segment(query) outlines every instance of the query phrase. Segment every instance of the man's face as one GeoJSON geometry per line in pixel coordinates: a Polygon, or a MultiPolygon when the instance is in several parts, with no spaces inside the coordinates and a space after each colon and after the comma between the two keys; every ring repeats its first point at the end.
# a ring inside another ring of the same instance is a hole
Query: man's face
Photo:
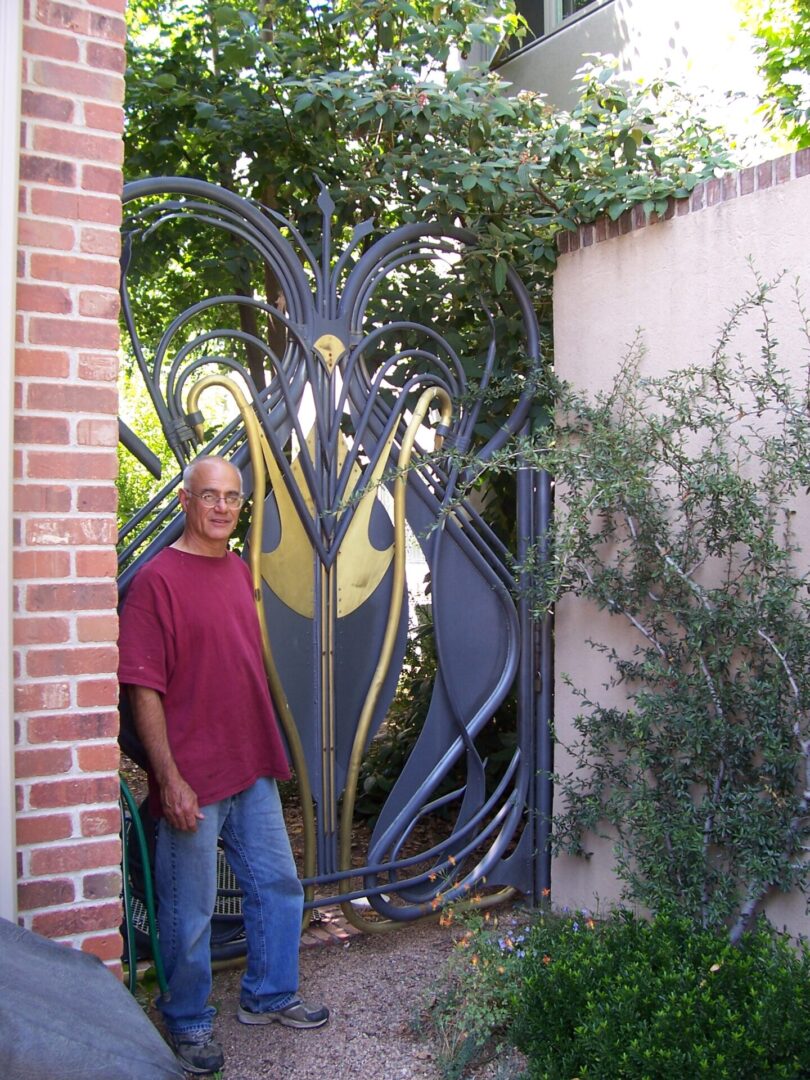
{"type": "Polygon", "coordinates": [[[188,490],[180,489],[179,498],[186,515],[185,536],[201,548],[224,550],[237,522],[240,506],[226,503],[226,496],[238,496],[241,490],[240,475],[237,469],[226,461],[217,459],[201,462],[193,472],[188,484],[188,490]],[[218,497],[214,506],[207,506],[200,496],[213,495],[218,497]]]}

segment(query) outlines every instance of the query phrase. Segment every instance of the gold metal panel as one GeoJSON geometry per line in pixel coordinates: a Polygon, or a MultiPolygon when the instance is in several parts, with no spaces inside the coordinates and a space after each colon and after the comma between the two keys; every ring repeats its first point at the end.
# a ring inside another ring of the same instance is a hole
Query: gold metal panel
{"type": "MultiPolygon", "coordinates": [[[[313,550],[279,469],[265,440],[263,441],[265,460],[278,507],[281,535],[279,545],[271,552],[261,554],[262,576],[272,591],[289,607],[306,618],[313,618],[315,609],[314,596],[315,580],[313,550]]],[[[361,606],[375,591],[393,560],[393,545],[381,550],[374,547],[369,540],[369,524],[377,494],[376,489],[384,471],[393,437],[393,432],[380,456],[367,489],[353,508],[353,516],[336,558],[337,603],[336,618],[342,618],[361,606]]],[[[299,455],[292,465],[292,472],[310,513],[314,514],[314,505],[307,487],[299,455]]],[[[359,486],[362,473],[356,464],[351,472],[348,488],[351,497],[359,486]]],[[[342,467],[348,452],[346,440],[342,435],[338,447],[338,466],[342,467]]],[[[312,455],[315,435],[313,430],[307,438],[307,449],[312,455]]]]}
{"type": "Polygon", "coordinates": [[[322,362],[330,374],[339,360],[346,350],[346,347],[340,339],[334,334],[329,333],[321,335],[314,344],[314,349],[321,359],[322,362]]]}
{"type": "MultiPolygon", "coordinates": [[[[385,470],[394,436],[393,430],[378,458],[367,488],[354,510],[354,514],[339,550],[337,558],[337,617],[342,618],[359,608],[375,591],[394,558],[394,544],[383,550],[375,548],[369,540],[369,529],[371,516],[377,497],[377,489],[385,470]]],[[[352,470],[349,488],[353,493],[361,481],[361,470],[356,464],[352,470]]],[[[341,436],[341,465],[348,449],[341,436]]]]}
{"type": "MultiPolygon", "coordinates": [[[[266,439],[262,442],[262,452],[277,506],[280,522],[280,542],[271,553],[261,552],[261,574],[273,593],[289,607],[307,619],[314,617],[314,567],[312,546],[266,439]]],[[[305,483],[300,462],[296,459],[292,467],[296,483],[304,498],[309,512],[314,515],[314,506],[305,483]]]]}

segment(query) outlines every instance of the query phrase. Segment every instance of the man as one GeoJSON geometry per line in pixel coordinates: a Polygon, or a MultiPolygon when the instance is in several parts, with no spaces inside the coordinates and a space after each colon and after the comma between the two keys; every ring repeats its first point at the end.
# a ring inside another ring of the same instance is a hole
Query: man
{"type": "Polygon", "coordinates": [[[219,457],[200,457],[185,469],[179,499],[185,514],[185,529],[177,542],[154,557],[134,578],[121,615],[119,679],[128,691],[139,736],[148,755],[150,808],[157,821],[155,868],[159,932],[169,991],[157,999],[174,1049],[185,1070],[207,1074],[223,1067],[223,1051],[212,1035],[210,927],[216,896],[217,839],[219,835],[243,894],[243,912],[248,951],[237,1016],[242,1023],[315,1028],[328,1022],[326,1007],[305,1005],[298,996],[298,955],[303,899],[275,785],[290,774],[266,681],[259,625],[248,567],[228,547],[243,501],[239,470],[219,457]]]}

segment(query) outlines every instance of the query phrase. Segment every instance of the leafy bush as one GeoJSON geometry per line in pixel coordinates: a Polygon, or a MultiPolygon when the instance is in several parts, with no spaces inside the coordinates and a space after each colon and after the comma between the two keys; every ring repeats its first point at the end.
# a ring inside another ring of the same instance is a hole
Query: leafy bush
{"type": "Polygon", "coordinates": [[[563,918],[542,914],[522,929],[508,920],[475,920],[459,938],[430,1018],[443,1046],[446,1077],[461,1077],[486,1054],[506,1060],[509,1047],[517,1047],[525,1056],[526,1080],[658,1080],[689,1080],[706,1075],[716,1080],[749,1080],[753,1078],[798,1078],[810,1075],[810,952],[798,951],[762,923],[733,946],[725,935],[696,928],[691,920],[667,912],[649,923],[623,911],[600,923],[584,911],[563,918]]]}
{"type": "Polygon", "coordinates": [[[153,410],[153,405],[133,368],[132,359],[123,365],[119,381],[119,393],[124,406],[120,414],[134,432],[159,459],[164,472],[162,480],[156,480],[120,442],[118,448],[119,471],[117,480],[118,492],[118,523],[120,528],[157,493],[177,468],[177,462],[168,446],[157,415],[153,410]]]}
{"type": "Polygon", "coordinates": [[[528,1077],[534,1080],[566,1080],[583,1077],[606,1080],[656,1078],[691,1080],[702,1076],[729,1080],[806,1077],[810,1072],[810,953],[795,953],[788,942],[761,926],[744,937],[737,947],[713,931],[697,930],[690,919],[663,914],[651,924],[622,912],[603,924],[573,919],[541,921],[528,935],[521,982],[515,990],[515,1020],[512,1037],[529,1058],[528,1077]]]}

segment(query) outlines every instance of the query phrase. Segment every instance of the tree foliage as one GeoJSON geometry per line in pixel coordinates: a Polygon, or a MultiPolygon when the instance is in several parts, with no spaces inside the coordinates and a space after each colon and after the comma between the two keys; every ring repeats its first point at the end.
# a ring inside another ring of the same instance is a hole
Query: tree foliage
{"type": "Polygon", "coordinates": [[[759,58],[759,68],[765,82],[766,94],[763,101],[765,114],[773,125],[783,130],[801,148],[810,146],[810,2],[806,0],[748,0],[746,7],[748,25],[757,40],[756,50],[759,58]]]}
{"type": "MultiPolygon", "coordinates": [[[[614,219],[634,204],[661,213],[669,196],[685,196],[701,179],[730,164],[723,136],[703,120],[696,104],[664,80],[629,86],[608,60],[593,60],[581,72],[581,102],[569,113],[555,112],[537,93],[512,93],[496,73],[459,65],[476,41],[492,47],[521,31],[510,0],[392,0],[329,0],[243,0],[239,5],[206,0],[132,0],[129,6],[125,173],[128,179],[176,174],[204,178],[285,214],[318,254],[322,224],[317,202],[322,182],[334,195],[333,246],[337,252],[358,222],[372,218],[381,230],[419,219],[468,228],[481,240],[458,275],[437,279],[429,269],[378,290],[370,317],[419,320],[425,309],[473,371],[480,360],[479,340],[488,332],[477,296],[503,294],[510,264],[527,283],[546,337],[550,341],[550,274],[556,260],[556,233],[605,214],[614,219]]],[[[127,276],[135,321],[148,352],[177,313],[202,297],[231,294],[257,297],[284,307],[277,281],[252,249],[218,230],[189,230],[179,222],[165,222],[159,230],[139,234],[139,250],[127,276]]],[[[198,313],[194,331],[229,325],[265,342],[280,355],[285,331],[247,305],[219,306],[198,313]]],[[[521,324],[501,311],[498,328],[502,374],[521,367],[521,324]]],[[[262,355],[248,344],[240,357],[259,388],[267,381],[262,355]]],[[[500,401],[488,404],[493,427],[511,399],[507,385],[500,401]]],[[[139,430],[155,451],[162,452],[145,428],[139,430]]]]}
{"type": "MultiPolygon", "coordinates": [[[[482,270],[500,292],[510,262],[533,287],[539,307],[547,300],[548,271],[555,265],[555,232],[606,213],[613,218],[639,202],[647,212],[662,211],[670,195],[683,195],[715,169],[730,164],[721,135],[701,119],[699,109],[670,84],[658,79],[644,86],[627,86],[608,62],[594,62],[582,72],[582,101],[570,114],[555,112],[535,93],[511,93],[498,75],[473,67],[452,68],[476,41],[492,46],[521,27],[509,1],[450,0],[440,4],[418,0],[335,0],[320,5],[291,0],[246,0],[238,6],[206,0],[137,0],[129,5],[130,37],[127,83],[126,173],[129,178],[153,175],[193,175],[233,189],[293,218],[303,235],[314,240],[321,224],[316,204],[319,177],[336,198],[335,236],[370,217],[383,229],[425,217],[466,226],[480,236],[482,270]]],[[[160,278],[160,305],[168,306],[185,294],[192,269],[203,287],[218,285],[225,274],[243,291],[254,289],[274,300],[274,282],[265,279],[247,252],[186,238],[169,264],[156,255],[149,270],[160,278]]]]}

